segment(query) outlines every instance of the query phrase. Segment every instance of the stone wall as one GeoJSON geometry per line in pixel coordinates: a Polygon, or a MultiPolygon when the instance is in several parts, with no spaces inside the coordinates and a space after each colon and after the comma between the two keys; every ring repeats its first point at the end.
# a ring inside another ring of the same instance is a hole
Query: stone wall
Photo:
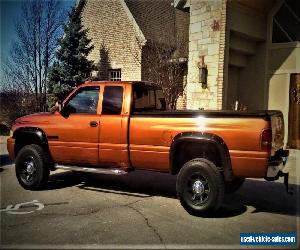
{"type": "Polygon", "coordinates": [[[133,18],[124,1],[125,0],[86,0],[85,6],[82,13],[82,19],[84,27],[89,29],[88,36],[91,38],[95,48],[89,55],[89,59],[94,61],[100,71],[92,73],[99,80],[108,80],[108,69],[121,69],[122,80],[141,80],[141,46],[138,41],[143,41],[143,36],[133,18]]]}
{"type": "Polygon", "coordinates": [[[187,109],[208,109],[213,110],[222,108],[223,87],[224,77],[224,64],[225,42],[226,9],[226,0],[202,1],[204,0],[191,0],[190,7],[189,47],[188,77],[187,82],[187,109]],[[199,71],[198,64],[201,60],[202,55],[204,58],[204,62],[207,66],[208,72],[207,83],[208,87],[204,90],[199,82],[199,71]]]}

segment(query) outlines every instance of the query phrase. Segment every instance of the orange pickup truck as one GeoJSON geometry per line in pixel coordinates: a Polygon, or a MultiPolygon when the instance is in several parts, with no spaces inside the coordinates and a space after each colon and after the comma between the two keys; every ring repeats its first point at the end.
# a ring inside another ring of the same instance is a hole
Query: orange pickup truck
{"type": "Polygon", "coordinates": [[[62,104],[62,109],[57,104],[54,113],[37,113],[17,119],[13,126],[13,136],[9,138],[7,146],[11,158],[15,160],[15,168],[18,181],[26,189],[41,189],[47,182],[50,172],[57,169],[119,175],[138,169],[166,172],[177,176],[176,190],[181,203],[188,212],[201,215],[218,209],[222,201],[225,192],[233,192],[241,186],[245,178],[264,178],[268,180],[276,180],[281,176],[285,177],[286,188],[288,183],[288,173],[281,172],[288,157],[288,150],[283,150],[284,128],[283,117],[281,111],[258,111],[254,112],[224,111],[167,111],[162,90],[146,82],[88,82],[81,85],[70,94],[62,104]]]}

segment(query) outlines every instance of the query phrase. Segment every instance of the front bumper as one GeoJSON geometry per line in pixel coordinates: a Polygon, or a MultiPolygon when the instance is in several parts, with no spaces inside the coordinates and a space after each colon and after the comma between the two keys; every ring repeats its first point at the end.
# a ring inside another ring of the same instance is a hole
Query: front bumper
{"type": "Polygon", "coordinates": [[[15,159],[15,139],[11,137],[7,139],[7,150],[9,154],[10,159],[13,160],[15,159]]]}

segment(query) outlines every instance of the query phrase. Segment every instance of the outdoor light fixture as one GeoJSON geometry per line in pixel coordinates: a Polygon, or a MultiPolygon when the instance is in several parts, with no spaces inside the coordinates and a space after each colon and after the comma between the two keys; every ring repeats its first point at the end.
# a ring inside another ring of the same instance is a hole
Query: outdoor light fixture
{"type": "Polygon", "coordinates": [[[204,56],[200,56],[201,60],[198,62],[199,74],[199,83],[203,84],[202,85],[202,88],[205,89],[207,88],[207,77],[208,73],[207,66],[204,62],[204,56]]]}

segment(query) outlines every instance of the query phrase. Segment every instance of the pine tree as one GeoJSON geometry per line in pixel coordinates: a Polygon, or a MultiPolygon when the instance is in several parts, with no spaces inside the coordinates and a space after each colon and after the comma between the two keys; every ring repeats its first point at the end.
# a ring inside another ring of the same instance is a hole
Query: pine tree
{"type": "Polygon", "coordinates": [[[65,97],[70,90],[78,84],[82,83],[88,79],[94,67],[93,65],[93,61],[89,61],[87,57],[94,47],[91,43],[91,39],[88,39],[87,34],[88,30],[83,27],[81,20],[81,13],[84,1],[80,1],[79,5],[69,13],[69,21],[64,27],[64,35],[59,41],[59,48],[57,52],[57,62],[53,64],[49,73],[48,82],[48,93],[50,94],[50,98],[48,98],[48,106],[52,107],[55,101],[65,97]]]}
{"type": "Polygon", "coordinates": [[[90,75],[90,74],[93,69],[93,61],[89,61],[87,58],[88,55],[94,47],[91,43],[91,39],[88,39],[87,34],[88,30],[83,28],[81,20],[81,9],[79,5],[77,8],[73,8],[69,16],[69,22],[65,25],[64,30],[64,35],[59,42],[60,47],[57,53],[57,58],[61,64],[63,77],[63,82],[71,86],[75,86],[76,83],[81,83],[85,81],[90,75]]]}
{"type": "Polygon", "coordinates": [[[67,95],[72,91],[72,87],[69,85],[63,82],[63,77],[62,68],[60,64],[56,61],[57,62],[54,62],[49,73],[48,78],[48,92],[49,94],[47,99],[48,107],[52,110],[56,101],[60,101],[64,100],[67,95]]]}

